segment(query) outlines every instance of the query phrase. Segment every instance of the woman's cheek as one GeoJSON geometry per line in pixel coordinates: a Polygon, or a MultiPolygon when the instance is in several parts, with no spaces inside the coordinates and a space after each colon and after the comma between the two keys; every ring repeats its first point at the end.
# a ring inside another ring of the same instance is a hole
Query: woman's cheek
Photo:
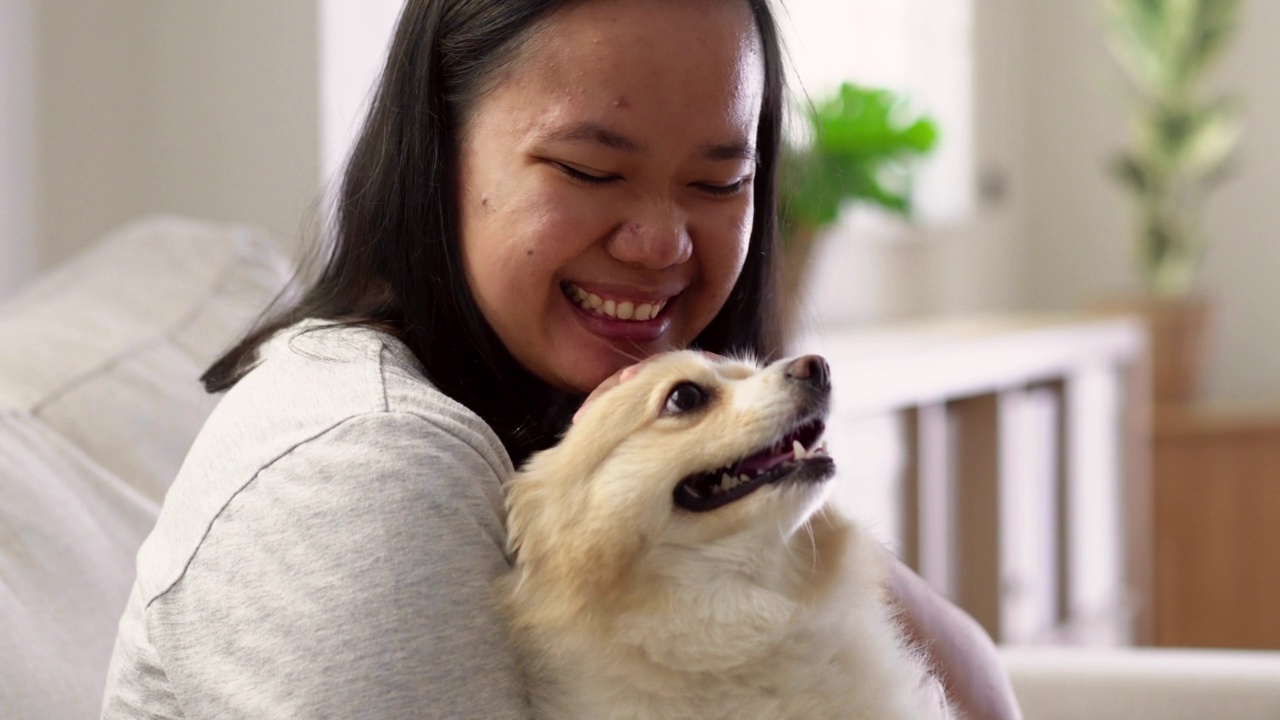
{"type": "Polygon", "coordinates": [[[617,217],[619,213],[610,199],[600,192],[589,193],[580,188],[560,187],[545,192],[541,198],[539,214],[543,216],[541,224],[545,230],[544,234],[563,248],[575,248],[581,250],[596,240],[611,226],[619,224],[617,217]]]}
{"type": "Polygon", "coordinates": [[[730,277],[727,285],[732,286],[745,263],[745,259],[749,248],[753,219],[753,202],[747,194],[740,204],[728,204],[715,220],[718,237],[715,248],[710,250],[714,257],[708,259],[729,270],[730,277]]]}

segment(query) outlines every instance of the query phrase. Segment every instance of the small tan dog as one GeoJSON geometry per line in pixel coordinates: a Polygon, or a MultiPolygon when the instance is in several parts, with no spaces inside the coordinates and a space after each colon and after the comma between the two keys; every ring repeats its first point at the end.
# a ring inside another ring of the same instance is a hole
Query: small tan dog
{"type": "Polygon", "coordinates": [[[831,390],[826,362],[814,355],[763,366],[689,351],[660,355],[630,371],[627,380],[590,400],[558,446],[534,456],[509,484],[507,500],[514,571],[497,586],[529,677],[535,714],[544,719],[825,719],[917,720],[949,717],[935,681],[927,675],[921,656],[907,647],[885,603],[887,551],[826,504],[826,485],[835,468],[820,441],[831,390]]]}

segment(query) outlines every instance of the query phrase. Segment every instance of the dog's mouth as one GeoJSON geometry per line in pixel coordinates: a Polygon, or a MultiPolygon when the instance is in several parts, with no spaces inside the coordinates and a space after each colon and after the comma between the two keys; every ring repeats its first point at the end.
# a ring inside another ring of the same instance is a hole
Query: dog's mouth
{"type": "Polygon", "coordinates": [[[826,442],[818,443],[826,427],[821,419],[809,419],[785,434],[776,442],[744,459],[707,473],[687,477],[676,486],[673,499],[677,506],[690,511],[703,512],[719,508],[746,497],[763,486],[785,480],[790,481],[816,482],[827,479],[834,472],[834,462],[826,452],[826,442]]]}

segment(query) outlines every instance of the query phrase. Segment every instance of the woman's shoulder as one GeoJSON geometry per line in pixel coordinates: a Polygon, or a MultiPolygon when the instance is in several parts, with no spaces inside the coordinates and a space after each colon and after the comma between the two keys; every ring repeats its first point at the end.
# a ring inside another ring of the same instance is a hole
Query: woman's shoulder
{"type": "MultiPolygon", "coordinates": [[[[394,336],[376,329],[308,320],[283,330],[262,347],[257,365],[220,400],[190,450],[187,465],[235,460],[241,474],[256,471],[305,444],[331,444],[351,433],[335,431],[342,426],[361,429],[362,435],[384,441],[378,452],[417,453],[431,448],[446,449],[454,455],[469,454],[483,460],[495,476],[504,477],[512,471],[511,461],[495,433],[478,415],[433,387],[412,352],[394,336]]],[[[368,449],[375,445],[356,443],[333,461],[349,466],[372,459],[368,449]]],[[[179,481],[189,468],[184,465],[179,481]]]]}
{"type": "Polygon", "coordinates": [[[501,545],[502,484],[512,471],[510,459],[492,430],[476,415],[436,390],[422,375],[410,351],[389,335],[370,329],[307,324],[284,331],[262,348],[259,364],[228,392],[203,426],[167,495],[155,528],[138,555],[139,583],[152,598],[176,581],[205,538],[229,509],[245,512],[255,498],[269,498],[275,513],[331,514],[337,524],[355,508],[368,508],[388,523],[415,523],[422,518],[397,518],[409,512],[461,513],[492,529],[495,542],[501,545]]]}
{"type": "Polygon", "coordinates": [[[406,345],[388,333],[372,328],[309,319],[282,331],[262,347],[258,364],[223,399],[210,421],[211,429],[218,429],[217,415],[231,416],[233,427],[242,429],[246,423],[263,425],[262,431],[274,434],[287,427],[317,434],[357,416],[366,424],[399,425],[393,418],[398,414],[418,419],[417,431],[426,435],[445,434],[464,442],[486,457],[491,456],[497,470],[510,472],[510,460],[493,430],[472,411],[438,390],[424,374],[420,363],[406,345]]]}

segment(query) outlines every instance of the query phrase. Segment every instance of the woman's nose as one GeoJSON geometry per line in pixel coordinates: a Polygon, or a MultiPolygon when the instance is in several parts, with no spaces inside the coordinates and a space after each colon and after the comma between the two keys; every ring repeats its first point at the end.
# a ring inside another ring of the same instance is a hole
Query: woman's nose
{"type": "Polygon", "coordinates": [[[692,242],[683,213],[677,207],[665,206],[651,211],[622,224],[606,241],[606,248],[611,255],[622,262],[638,265],[651,269],[661,269],[687,262],[692,254],[692,242]]]}

